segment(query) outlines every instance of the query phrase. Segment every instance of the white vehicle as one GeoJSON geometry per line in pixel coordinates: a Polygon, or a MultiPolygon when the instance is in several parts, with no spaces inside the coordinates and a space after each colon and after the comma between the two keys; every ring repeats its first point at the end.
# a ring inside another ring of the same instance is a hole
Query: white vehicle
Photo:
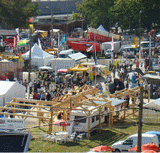
{"type": "MultiPolygon", "coordinates": [[[[138,138],[138,134],[134,134],[130,136],[125,140],[119,141],[115,143],[111,146],[116,152],[125,152],[134,147],[137,145],[138,138]]],[[[158,146],[159,146],[158,137],[156,135],[152,134],[144,134],[143,132],[142,137],[142,145],[144,144],[153,143],[158,146]]]]}
{"type": "Polygon", "coordinates": [[[65,58],[54,58],[52,59],[48,62],[46,66],[48,66],[52,67],[54,71],[60,69],[67,69],[72,67],[76,65],[75,59],[65,58]]]}
{"type": "MultiPolygon", "coordinates": [[[[148,55],[149,51],[149,41],[141,41],[141,45],[140,43],[141,47],[141,51],[143,55],[146,51],[148,55]]],[[[153,41],[152,43],[151,41],[151,51],[153,51],[155,46],[153,41]]]]}
{"type": "Polygon", "coordinates": [[[74,50],[72,49],[68,49],[70,50],[65,50],[60,52],[59,54],[59,58],[68,58],[69,56],[68,55],[74,54],[74,50]]]}
{"type": "Polygon", "coordinates": [[[123,57],[128,58],[133,58],[135,54],[135,48],[131,45],[125,45],[121,47],[120,52],[122,53],[123,57]]]}
{"type": "MultiPolygon", "coordinates": [[[[67,127],[69,132],[70,129],[68,128],[72,128],[74,130],[72,131],[81,132],[88,132],[88,112],[83,111],[81,107],[77,107],[75,111],[74,108],[71,112],[70,116],[70,120],[74,120],[73,125],[73,127],[67,127]],[[78,109],[80,110],[77,110],[78,109]]],[[[91,111],[90,126],[90,132],[94,129],[99,125],[99,117],[101,117],[101,122],[102,124],[105,120],[105,115],[101,116],[97,115],[99,114],[99,110],[98,109],[94,109],[96,107],[94,106],[88,106],[84,105],[83,107],[88,110],[89,110],[93,109],[95,110],[93,110],[91,111]]],[[[102,112],[106,111],[105,110],[103,106],[102,108],[102,112]]]]}
{"type": "MultiPolygon", "coordinates": [[[[105,42],[101,44],[101,51],[102,55],[105,55],[107,51],[112,49],[112,42],[105,42]]],[[[120,45],[121,47],[121,42],[119,41],[117,42],[113,42],[114,48],[113,46],[115,53],[119,53],[120,45]]]]}

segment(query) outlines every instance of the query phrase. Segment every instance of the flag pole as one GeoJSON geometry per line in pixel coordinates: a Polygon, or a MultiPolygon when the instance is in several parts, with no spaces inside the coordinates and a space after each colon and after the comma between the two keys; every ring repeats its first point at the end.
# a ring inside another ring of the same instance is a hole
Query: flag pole
{"type": "MultiPolygon", "coordinates": [[[[95,34],[94,32],[94,37],[95,49],[95,66],[96,64],[96,47],[95,38],[95,34]]],[[[96,67],[95,69],[95,86],[96,84],[96,67]]]]}

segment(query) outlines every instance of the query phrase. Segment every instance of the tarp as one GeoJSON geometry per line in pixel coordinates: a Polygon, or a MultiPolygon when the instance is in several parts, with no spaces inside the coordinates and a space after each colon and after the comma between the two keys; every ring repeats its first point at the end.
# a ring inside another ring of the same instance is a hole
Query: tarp
{"type": "Polygon", "coordinates": [[[144,78],[153,79],[160,80],[160,76],[156,75],[147,74],[141,77],[144,78]]]}
{"type": "Polygon", "coordinates": [[[108,32],[109,31],[105,30],[103,26],[101,24],[97,29],[97,30],[102,31],[108,32]]]}
{"type": "Polygon", "coordinates": [[[0,106],[4,106],[5,104],[5,102],[9,102],[12,100],[12,96],[13,97],[25,98],[25,92],[26,88],[22,85],[16,82],[10,81],[0,81],[0,106]]]}
{"type": "Polygon", "coordinates": [[[91,69],[91,68],[83,66],[84,65],[79,64],[73,67],[68,69],[68,71],[87,71],[91,69]]]}
{"type": "Polygon", "coordinates": [[[87,56],[79,52],[77,53],[76,53],[68,55],[71,59],[75,59],[75,61],[81,60],[87,58],[87,56]]]}
{"type": "Polygon", "coordinates": [[[160,98],[156,99],[155,101],[145,104],[144,107],[147,108],[158,110],[160,110],[160,98]]]}
{"type": "MultiPolygon", "coordinates": [[[[45,66],[47,64],[50,59],[54,57],[54,56],[46,52],[40,48],[37,44],[36,42],[33,47],[31,49],[31,65],[38,66],[36,67],[45,66]]],[[[29,59],[29,55],[30,51],[28,51],[28,52],[23,55],[22,55],[25,60],[28,60],[29,59]]]]}

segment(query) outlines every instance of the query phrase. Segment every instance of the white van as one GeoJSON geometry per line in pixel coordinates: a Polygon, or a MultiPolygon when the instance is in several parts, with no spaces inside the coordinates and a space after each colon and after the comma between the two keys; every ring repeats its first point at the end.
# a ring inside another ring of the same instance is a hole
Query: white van
{"type": "MultiPolygon", "coordinates": [[[[125,152],[134,147],[137,145],[138,138],[138,134],[134,134],[130,136],[125,140],[119,141],[113,144],[112,147],[116,152],[125,152]]],[[[143,132],[142,137],[142,145],[144,144],[153,143],[157,145],[158,146],[159,146],[158,139],[158,137],[156,135],[152,134],[144,134],[143,132]]]]}

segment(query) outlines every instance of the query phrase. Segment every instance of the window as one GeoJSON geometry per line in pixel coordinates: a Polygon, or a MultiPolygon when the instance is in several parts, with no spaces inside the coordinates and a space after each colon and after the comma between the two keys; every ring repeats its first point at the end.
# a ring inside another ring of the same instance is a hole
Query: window
{"type": "Polygon", "coordinates": [[[125,140],[123,144],[124,145],[132,145],[133,144],[133,140],[130,138],[126,140],[125,140]]]}
{"type": "Polygon", "coordinates": [[[99,120],[99,115],[96,116],[96,121],[99,120]]]}
{"type": "Polygon", "coordinates": [[[75,116],[75,122],[82,123],[86,123],[86,118],[83,116],[75,116]]]}
{"type": "Polygon", "coordinates": [[[96,118],[92,117],[92,123],[96,120],[94,119],[96,118]]]}

